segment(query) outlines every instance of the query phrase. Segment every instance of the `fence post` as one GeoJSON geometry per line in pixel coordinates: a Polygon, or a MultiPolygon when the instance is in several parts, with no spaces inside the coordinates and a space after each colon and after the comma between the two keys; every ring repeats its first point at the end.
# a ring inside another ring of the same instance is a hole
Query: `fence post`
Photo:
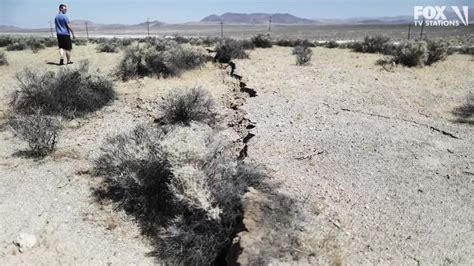
{"type": "Polygon", "coordinates": [[[272,27],[272,16],[270,16],[269,21],[269,31],[268,29],[269,33],[271,33],[272,27]]]}
{"type": "Polygon", "coordinates": [[[147,32],[148,38],[150,36],[149,27],[149,18],[147,18],[147,32]]]}
{"type": "Polygon", "coordinates": [[[52,21],[50,20],[49,22],[50,24],[51,38],[54,38],[53,32],[52,21]]]}
{"type": "Polygon", "coordinates": [[[423,20],[422,25],[422,26],[420,34],[420,40],[424,39],[423,38],[423,33],[425,24],[425,20],[423,20]]]}
{"type": "Polygon", "coordinates": [[[221,24],[221,38],[225,37],[224,36],[223,22],[222,20],[220,24],[221,24]]]}
{"type": "Polygon", "coordinates": [[[88,27],[88,23],[86,20],[85,24],[86,28],[86,32],[87,40],[89,40],[89,34],[88,27]]]}
{"type": "Polygon", "coordinates": [[[411,22],[408,27],[408,40],[410,40],[411,34],[411,22]]]}

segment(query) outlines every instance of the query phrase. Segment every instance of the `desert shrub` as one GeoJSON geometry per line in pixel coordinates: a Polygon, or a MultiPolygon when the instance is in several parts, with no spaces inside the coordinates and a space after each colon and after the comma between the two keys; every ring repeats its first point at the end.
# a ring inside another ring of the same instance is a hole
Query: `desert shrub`
{"type": "Polygon", "coordinates": [[[122,47],[126,47],[130,46],[133,42],[134,40],[131,38],[122,38],[121,41],[121,45],[122,47]]]}
{"type": "Polygon", "coordinates": [[[176,36],[172,39],[176,42],[180,44],[186,44],[190,42],[190,39],[187,38],[182,36],[176,36]]]}
{"type": "Polygon", "coordinates": [[[304,65],[308,64],[311,60],[312,56],[312,52],[311,48],[308,47],[303,45],[298,46],[294,47],[293,52],[294,55],[296,55],[296,64],[299,65],[304,65]]]}
{"type": "Polygon", "coordinates": [[[37,38],[30,38],[26,40],[26,45],[35,53],[36,53],[40,50],[45,48],[45,46],[41,40],[37,38]]]}
{"type": "Polygon", "coordinates": [[[244,59],[249,58],[249,56],[245,51],[242,42],[237,41],[232,39],[225,39],[216,45],[215,50],[216,54],[214,58],[216,62],[224,63],[228,63],[229,62],[233,59],[244,59]]]}
{"type": "Polygon", "coordinates": [[[269,35],[262,34],[258,34],[252,38],[252,42],[254,43],[255,47],[260,48],[271,48],[273,45],[272,41],[269,35]]]}
{"type": "Polygon", "coordinates": [[[214,37],[215,38],[209,37],[196,37],[198,38],[193,38],[190,40],[190,44],[192,45],[196,45],[200,46],[209,47],[215,46],[219,41],[221,39],[214,37]]]}
{"type": "Polygon", "coordinates": [[[255,49],[255,44],[250,40],[243,40],[239,41],[241,44],[244,50],[251,50],[255,49]]]}
{"type": "Polygon", "coordinates": [[[453,114],[458,117],[456,121],[458,122],[474,124],[474,121],[471,119],[474,118],[474,94],[469,94],[471,95],[468,95],[464,104],[456,108],[452,111],[453,114]]]}
{"type": "Polygon", "coordinates": [[[428,56],[426,64],[430,65],[436,62],[445,60],[448,56],[449,48],[449,43],[441,40],[437,41],[428,40],[427,42],[428,56]]]}
{"type": "Polygon", "coordinates": [[[465,54],[474,55],[474,46],[463,46],[457,51],[461,54],[465,54]]]}
{"type": "Polygon", "coordinates": [[[1,35],[0,38],[0,47],[6,47],[11,44],[15,42],[14,38],[10,37],[12,36],[5,35],[1,35]]]}
{"type": "Polygon", "coordinates": [[[167,124],[180,124],[189,125],[192,121],[204,123],[211,125],[215,124],[217,115],[215,107],[215,103],[211,95],[204,89],[198,87],[194,88],[186,89],[175,91],[169,94],[161,104],[159,107],[161,114],[161,120],[167,124]]]}
{"type": "MultiPolygon", "coordinates": [[[[56,38],[44,38],[42,42],[43,42],[44,46],[49,47],[56,47],[58,45],[57,40],[56,38]]],[[[77,45],[80,45],[76,43],[79,41],[77,40],[84,40],[82,39],[76,39],[72,41],[77,45]]]]}
{"type": "Polygon", "coordinates": [[[99,52],[112,53],[116,53],[119,51],[119,47],[118,47],[117,43],[113,42],[108,42],[104,43],[100,43],[97,47],[97,51],[99,52]]]}
{"type": "Polygon", "coordinates": [[[27,47],[26,43],[20,42],[15,42],[17,43],[12,43],[7,46],[6,49],[8,51],[19,51],[27,49],[27,47]]]}
{"type": "Polygon", "coordinates": [[[76,38],[72,40],[75,45],[78,46],[83,46],[87,45],[88,41],[87,39],[83,38],[76,38]]]}
{"type": "Polygon", "coordinates": [[[330,48],[330,49],[339,47],[339,45],[336,41],[332,40],[328,42],[326,42],[325,46],[326,48],[330,48]]]}
{"type": "Polygon", "coordinates": [[[3,51],[1,52],[0,53],[0,66],[7,65],[8,65],[8,59],[7,61],[6,55],[4,51],[3,51]]]}
{"type": "Polygon", "coordinates": [[[213,263],[221,250],[229,246],[237,229],[238,222],[242,215],[242,197],[248,187],[257,183],[264,176],[260,171],[236,158],[222,135],[215,132],[207,125],[192,122],[188,127],[174,126],[165,130],[154,125],[137,126],[132,132],[109,138],[101,149],[103,153],[96,162],[96,174],[104,177],[104,187],[96,193],[101,199],[112,199],[128,213],[135,216],[142,226],[143,232],[152,237],[153,243],[157,246],[158,255],[164,262],[175,265],[209,265],[213,263]]]}
{"type": "Polygon", "coordinates": [[[10,117],[9,122],[10,127],[14,135],[27,142],[31,150],[31,155],[38,157],[43,157],[54,150],[56,145],[60,128],[60,121],[56,118],[44,115],[40,108],[27,115],[19,114],[10,117]]]}
{"type": "Polygon", "coordinates": [[[390,41],[390,38],[385,36],[378,35],[373,37],[371,36],[366,36],[362,42],[359,42],[355,43],[352,49],[356,52],[365,53],[384,53],[385,50],[390,41]]]}
{"type": "Polygon", "coordinates": [[[185,47],[174,42],[170,41],[164,41],[160,40],[153,44],[148,44],[143,47],[132,47],[126,50],[125,54],[116,71],[117,76],[124,80],[136,77],[152,76],[164,78],[181,74],[183,71],[196,68],[202,65],[210,59],[209,56],[198,50],[190,47],[185,47]]]}
{"type": "Polygon", "coordinates": [[[310,41],[306,39],[298,39],[294,40],[284,39],[280,39],[275,42],[275,45],[285,47],[292,47],[301,46],[312,47],[316,47],[315,43],[310,41]]]}
{"type": "Polygon", "coordinates": [[[13,95],[10,104],[16,113],[31,114],[31,110],[41,109],[45,115],[59,115],[70,118],[83,115],[97,110],[115,99],[115,93],[113,83],[101,75],[94,73],[89,73],[88,61],[80,63],[77,68],[63,68],[57,73],[50,71],[43,73],[38,73],[31,70],[27,69],[17,75],[19,83],[19,88],[13,95]]]}
{"type": "Polygon", "coordinates": [[[429,56],[428,51],[427,43],[424,41],[408,41],[400,45],[394,58],[395,62],[409,67],[420,66],[424,66],[427,61],[429,56]]]}

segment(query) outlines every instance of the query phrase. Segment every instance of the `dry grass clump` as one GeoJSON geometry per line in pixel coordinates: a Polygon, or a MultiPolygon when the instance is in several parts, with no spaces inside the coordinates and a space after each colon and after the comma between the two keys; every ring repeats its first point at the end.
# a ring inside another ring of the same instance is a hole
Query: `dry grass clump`
{"type": "Polygon", "coordinates": [[[166,41],[160,40],[152,41],[150,38],[150,42],[154,42],[141,47],[132,47],[126,50],[125,54],[118,67],[116,74],[123,80],[128,80],[137,77],[151,76],[164,78],[181,74],[184,71],[196,68],[210,60],[210,57],[201,51],[194,48],[180,45],[173,41],[166,41]]]}
{"type": "Polygon", "coordinates": [[[296,64],[301,66],[303,65],[307,65],[311,60],[313,52],[312,52],[311,48],[303,45],[298,46],[294,47],[293,52],[294,55],[296,55],[296,64]]]}
{"type": "Polygon", "coordinates": [[[0,53],[0,66],[7,65],[8,65],[8,59],[7,61],[6,55],[4,51],[3,51],[1,52],[0,53]]]}
{"type": "MultiPolygon", "coordinates": [[[[220,42],[216,45],[215,50],[216,54],[214,58],[214,61],[221,63],[228,63],[233,59],[245,59],[250,58],[248,54],[245,50],[244,44],[243,42],[231,39],[224,39],[224,40],[220,42]]],[[[251,41],[252,45],[254,44],[251,41]]],[[[249,46],[249,44],[246,45],[249,46]]]]}
{"type": "Polygon", "coordinates": [[[61,125],[59,119],[49,116],[44,115],[41,109],[36,109],[32,114],[26,115],[21,114],[13,115],[9,120],[9,125],[14,135],[27,142],[31,150],[31,155],[35,157],[43,157],[53,151],[54,151],[61,125]]]}
{"type": "Polygon", "coordinates": [[[104,188],[96,195],[114,200],[129,213],[137,217],[145,233],[153,238],[159,257],[167,263],[187,265],[208,265],[213,263],[221,251],[230,245],[238,223],[242,216],[241,198],[249,186],[259,181],[263,177],[261,172],[237,159],[235,155],[220,135],[207,125],[193,122],[184,127],[179,125],[158,127],[154,125],[139,126],[130,133],[123,134],[108,139],[102,149],[102,156],[96,161],[96,173],[104,178],[104,188]]]}
{"type": "Polygon", "coordinates": [[[89,73],[89,65],[87,61],[82,61],[77,68],[63,68],[57,73],[50,71],[44,73],[40,73],[27,69],[17,75],[19,83],[19,88],[13,95],[10,104],[13,109],[16,113],[31,114],[34,110],[41,109],[44,114],[49,115],[57,115],[72,118],[86,114],[97,110],[109,103],[115,99],[115,90],[112,82],[99,74],[93,73],[89,73]]]}
{"type": "Polygon", "coordinates": [[[251,39],[254,44],[256,48],[271,48],[273,45],[272,41],[269,35],[262,34],[258,34],[251,39]]]}
{"type": "Polygon", "coordinates": [[[168,124],[178,124],[189,125],[192,121],[197,122],[205,123],[209,125],[213,125],[216,123],[218,114],[215,107],[215,102],[209,93],[205,90],[199,87],[191,88],[174,91],[169,94],[164,100],[159,107],[161,114],[161,122],[168,124]]]}

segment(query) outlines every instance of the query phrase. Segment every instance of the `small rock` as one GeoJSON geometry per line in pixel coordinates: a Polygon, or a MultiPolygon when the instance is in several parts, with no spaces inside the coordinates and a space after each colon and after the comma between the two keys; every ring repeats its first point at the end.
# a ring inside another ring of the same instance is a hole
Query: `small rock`
{"type": "Polygon", "coordinates": [[[28,249],[32,248],[37,244],[37,240],[36,236],[30,234],[24,233],[20,233],[20,234],[14,242],[14,243],[18,248],[20,252],[23,252],[28,249]]]}

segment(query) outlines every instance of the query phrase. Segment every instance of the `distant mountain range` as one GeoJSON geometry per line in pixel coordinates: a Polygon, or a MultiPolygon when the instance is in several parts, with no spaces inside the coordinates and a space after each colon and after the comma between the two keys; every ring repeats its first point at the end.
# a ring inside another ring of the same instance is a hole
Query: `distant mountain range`
{"type": "MultiPolygon", "coordinates": [[[[304,24],[323,25],[341,25],[345,24],[350,25],[385,25],[406,24],[413,23],[413,16],[377,17],[354,18],[344,19],[311,19],[298,17],[291,14],[275,13],[253,13],[249,14],[243,13],[225,13],[221,15],[211,15],[204,18],[199,22],[183,23],[186,24],[210,24],[223,22],[229,24],[267,24],[271,20],[275,24],[300,25],[304,24]]],[[[150,29],[162,27],[169,24],[157,20],[130,25],[126,24],[100,24],[85,20],[72,20],[73,26],[79,30],[86,30],[86,25],[90,30],[99,31],[105,31],[110,30],[123,31],[139,29],[143,29],[149,24],[150,29]]],[[[50,29],[24,29],[14,26],[4,25],[0,25],[0,32],[17,32],[40,31],[45,31],[50,29]]],[[[455,12],[446,12],[447,19],[457,19],[455,12]]],[[[474,24],[474,15],[469,18],[470,24],[474,24]]],[[[472,7],[469,11],[472,15],[474,11],[472,7]]]]}
{"type": "Polygon", "coordinates": [[[254,13],[250,14],[238,13],[225,13],[221,16],[215,15],[211,15],[201,20],[201,22],[221,22],[230,23],[253,24],[257,24],[268,23],[271,18],[272,23],[283,24],[311,24],[315,22],[313,20],[297,17],[293,15],[289,14],[285,14],[277,13],[273,14],[263,13],[254,13]]]}

